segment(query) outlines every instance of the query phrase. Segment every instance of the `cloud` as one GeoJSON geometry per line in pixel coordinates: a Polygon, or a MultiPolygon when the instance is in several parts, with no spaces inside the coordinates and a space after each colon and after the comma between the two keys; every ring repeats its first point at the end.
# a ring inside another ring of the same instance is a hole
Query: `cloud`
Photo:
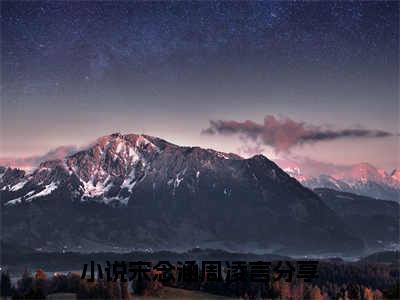
{"type": "Polygon", "coordinates": [[[72,154],[78,151],[78,147],[69,145],[70,146],[61,146],[51,150],[48,152],[42,155],[33,156],[21,158],[15,157],[0,158],[0,165],[10,167],[23,169],[27,170],[32,169],[38,166],[42,162],[50,160],[62,159],[67,156],[72,154]]]}
{"type": "Polygon", "coordinates": [[[239,154],[250,155],[250,156],[264,152],[265,149],[258,143],[251,145],[250,145],[246,142],[245,144],[238,148],[238,152],[239,154]]]}
{"type": "Polygon", "coordinates": [[[257,143],[262,143],[263,145],[272,147],[277,152],[289,152],[294,147],[299,145],[308,144],[325,141],[329,141],[346,138],[381,138],[395,135],[393,133],[381,130],[357,128],[351,128],[334,130],[306,123],[293,120],[289,118],[278,118],[273,115],[267,115],[264,119],[264,123],[259,123],[249,120],[242,122],[230,120],[210,120],[210,126],[202,131],[202,134],[213,135],[217,134],[226,135],[238,135],[243,139],[247,139],[257,143]]]}

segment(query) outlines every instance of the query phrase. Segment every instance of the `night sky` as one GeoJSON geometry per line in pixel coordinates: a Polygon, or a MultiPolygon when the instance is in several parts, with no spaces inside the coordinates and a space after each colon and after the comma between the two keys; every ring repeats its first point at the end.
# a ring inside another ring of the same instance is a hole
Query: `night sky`
{"type": "Polygon", "coordinates": [[[161,137],[181,145],[197,145],[240,154],[245,156],[261,152],[269,157],[302,156],[331,163],[352,163],[366,161],[388,169],[400,165],[398,159],[399,106],[398,102],[399,2],[187,2],[75,2],[71,1],[37,2],[4,2],[1,11],[2,117],[1,157],[20,157],[40,154],[61,145],[85,145],[97,137],[115,132],[130,133],[145,133],[161,137]],[[293,123],[312,128],[312,135],[323,133],[358,129],[385,132],[381,135],[349,136],[295,144],[281,151],[271,144],[247,135],[242,129],[237,132],[211,131],[210,121],[233,121],[240,125],[247,120],[263,129],[265,116],[275,116],[277,130],[293,123]]]}

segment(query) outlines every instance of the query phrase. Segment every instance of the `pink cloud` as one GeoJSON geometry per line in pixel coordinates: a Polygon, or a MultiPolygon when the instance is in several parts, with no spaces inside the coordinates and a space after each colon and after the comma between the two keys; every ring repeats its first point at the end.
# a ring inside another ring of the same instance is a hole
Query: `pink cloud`
{"type": "Polygon", "coordinates": [[[329,141],[346,138],[382,138],[395,135],[393,133],[381,130],[357,128],[350,128],[335,130],[326,128],[303,122],[296,121],[289,118],[278,118],[273,115],[266,115],[263,123],[259,123],[249,120],[243,122],[230,120],[210,120],[210,126],[202,131],[202,134],[215,135],[215,134],[228,135],[238,135],[245,139],[263,144],[271,147],[277,152],[288,152],[295,146],[325,141],[329,141]]]}
{"type": "Polygon", "coordinates": [[[0,158],[0,165],[10,167],[28,170],[37,167],[41,162],[50,160],[61,159],[77,151],[78,151],[78,147],[69,145],[70,146],[61,146],[54,149],[42,155],[33,156],[20,158],[16,157],[10,157],[0,158]]]}

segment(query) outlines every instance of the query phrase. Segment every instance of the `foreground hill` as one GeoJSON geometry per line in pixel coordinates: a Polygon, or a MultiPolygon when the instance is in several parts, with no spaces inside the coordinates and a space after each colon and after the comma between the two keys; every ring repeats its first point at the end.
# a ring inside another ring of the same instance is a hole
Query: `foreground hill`
{"type": "Polygon", "coordinates": [[[340,216],[345,224],[362,239],[368,247],[370,251],[380,251],[386,249],[398,249],[400,245],[399,236],[400,205],[393,201],[381,200],[333,190],[329,189],[315,189],[314,191],[318,194],[327,206],[328,206],[340,216]]]}

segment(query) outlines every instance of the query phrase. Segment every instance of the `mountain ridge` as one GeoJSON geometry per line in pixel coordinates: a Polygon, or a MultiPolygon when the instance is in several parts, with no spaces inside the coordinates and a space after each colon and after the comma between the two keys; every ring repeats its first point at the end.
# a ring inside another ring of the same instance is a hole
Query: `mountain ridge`
{"type": "Polygon", "coordinates": [[[198,147],[181,147],[155,137],[136,135],[113,134],[99,139],[90,147],[69,156],[63,161],[57,160],[44,162],[31,173],[27,174],[11,170],[6,171],[1,179],[0,188],[6,240],[24,236],[23,240],[28,246],[54,248],[66,245],[70,248],[79,249],[80,244],[115,245],[130,247],[143,247],[184,249],[195,246],[224,248],[237,250],[262,249],[270,251],[279,250],[291,252],[314,251],[360,251],[363,247],[362,242],[350,232],[335,213],[325,205],[317,195],[284,172],[273,162],[261,155],[246,159],[236,155],[198,147]],[[54,232],[47,232],[50,225],[54,232]]]}
{"type": "Polygon", "coordinates": [[[391,200],[400,202],[400,174],[398,167],[389,173],[386,172],[382,169],[377,168],[368,163],[359,163],[330,170],[326,170],[318,174],[308,175],[298,166],[294,166],[283,168],[288,174],[295,178],[305,186],[312,189],[321,188],[328,188],[343,192],[347,192],[379,199],[391,200]]]}

